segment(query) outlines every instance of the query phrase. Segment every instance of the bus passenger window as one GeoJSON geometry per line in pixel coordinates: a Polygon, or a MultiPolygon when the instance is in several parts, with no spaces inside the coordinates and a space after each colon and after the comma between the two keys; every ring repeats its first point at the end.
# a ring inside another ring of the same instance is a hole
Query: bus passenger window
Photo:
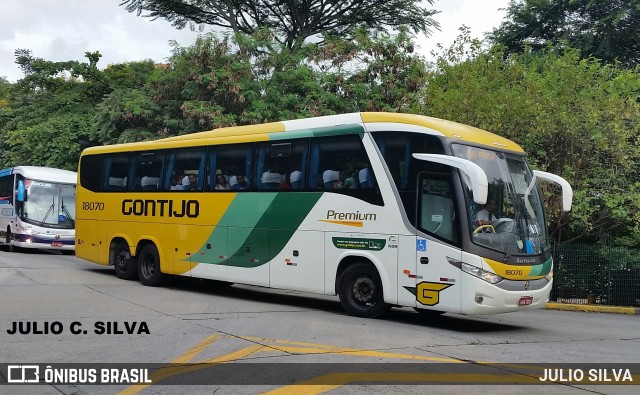
{"type": "Polygon", "coordinates": [[[256,147],[256,176],[260,176],[256,180],[255,185],[258,190],[264,190],[268,191],[281,190],[303,189],[304,185],[303,176],[306,165],[308,146],[308,139],[296,139],[288,141],[269,142],[259,143],[256,147]],[[296,188],[293,187],[291,177],[295,174],[296,188]]]}
{"type": "Polygon", "coordinates": [[[126,154],[117,154],[112,156],[108,156],[105,161],[105,172],[104,177],[105,183],[105,190],[110,191],[122,191],[126,190],[127,183],[126,182],[129,171],[129,156],[126,154]]]}
{"type": "Polygon", "coordinates": [[[205,150],[202,148],[192,148],[190,149],[181,149],[169,151],[167,157],[167,169],[165,174],[169,175],[163,178],[164,190],[178,191],[191,190],[189,186],[189,174],[197,175],[197,190],[201,190],[204,183],[204,177],[198,177],[198,176],[204,172],[205,166],[205,150]]]}

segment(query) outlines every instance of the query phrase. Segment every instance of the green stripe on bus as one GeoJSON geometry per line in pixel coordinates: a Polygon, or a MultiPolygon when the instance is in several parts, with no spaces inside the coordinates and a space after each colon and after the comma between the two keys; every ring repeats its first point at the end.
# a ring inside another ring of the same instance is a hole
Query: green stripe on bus
{"type": "Polygon", "coordinates": [[[281,251],[322,195],[322,193],[285,193],[271,193],[247,194],[245,198],[240,197],[244,194],[239,193],[205,244],[211,244],[211,249],[200,248],[204,253],[197,256],[197,262],[202,263],[219,264],[240,267],[256,267],[266,263],[281,251]],[[246,213],[251,213],[249,219],[246,213]],[[255,215],[259,212],[260,216],[255,215]]]}
{"type": "Polygon", "coordinates": [[[532,266],[530,271],[528,275],[531,276],[547,275],[550,271],[552,267],[552,258],[550,258],[550,259],[541,264],[533,266],[532,266]]]}
{"type": "Polygon", "coordinates": [[[353,124],[351,125],[344,125],[328,127],[315,128],[295,130],[278,133],[273,133],[269,134],[269,139],[273,141],[299,138],[320,137],[342,135],[353,134],[359,134],[362,136],[364,133],[363,125],[353,124]]]}

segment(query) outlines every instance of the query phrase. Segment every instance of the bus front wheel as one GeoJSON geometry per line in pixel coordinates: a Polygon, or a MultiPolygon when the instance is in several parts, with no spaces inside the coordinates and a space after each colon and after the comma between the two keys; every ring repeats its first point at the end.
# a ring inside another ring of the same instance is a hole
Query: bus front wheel
{"type": "Polygon", "coordinates": [[[339,289],[339,297],[342,307],[351,315],[367,318],[375,318],[380,316],[388,310],[389,306],[384,302],[382,284],[377,270],[371,265],[361,262],[350,265],[343,273],[340,278],[339,289]]]}
{"type": "Polygon", "coordinates": [[[113,261],[113,265],[115,269],[116,276],[121,279],[128,280],[133,280],[137,279],[138,275],[138,269],[135,258],[132,257],[129,251],[129,246],[122,244],[118,244],[114,250],[113,261]]]}
{"type": "Polygon", "coordinates": [[[12,234],[11,233],[11,229],[8,225],[6,232],[6,237],[7,251],[10,252],[14,252],[16,247],[11,243],[12,234]]]}
{"type": "Polygon", "coordinates": [[[141,283],[146,286],[157,286],[161,284],[164,277],[160,270],[160,258],[156,247],[152,244],[146,244],[140,251],[138,255],[138,275],[141,283]]]}

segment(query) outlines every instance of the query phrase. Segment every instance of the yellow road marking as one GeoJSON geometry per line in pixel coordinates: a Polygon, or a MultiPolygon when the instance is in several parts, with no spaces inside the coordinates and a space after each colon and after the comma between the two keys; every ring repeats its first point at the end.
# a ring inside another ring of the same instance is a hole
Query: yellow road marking
{"type": "Polygon", "coordinates": [[[244,336],[239,338],[254,341],[270,342],[297,345],[314,347],[315,348],[324,348],[335,349],[335,346],[320,344],[292,341],[274,339],[264,338],[252,337],[244,336]]]}
{"type": "MultiPolygon", "coordinates": [[[[269,342],[304,346],[308,347],[303,347],[277,346],[277,350],[287,352],[306,354],[339,354],[363,356],[417,360],[457,363],[464,363],[457,359],[420,356],[406,354],[394,353],[371,350],[362,350],[350,348],[338,347],[326,345],[301,342],[252,337],[240,337],[243,339],[255,341],[269,342]]],[[[265,349],[261,352],[269,352],[269,349],[265,349]]]]}
{"type": "Polygon", "coordinates": [[[172,361],[172,363],[182,363],[190,361],[198,354],[213,343],[220,339],[222,336],[218,334],[210,336],[206,338],[198,344],[183,354],[172,361]]]}
{"type": "MultiPolygon", "coordinates": [[[[215,358],[199,362],[197,364],[182,366],[161,368],[150,376],[150,380],[154,383],[170,377],[211,367],[213,365],[219,364],[240,359],[255,353],[264,348],[262,345],[253,345],[215,358]]],[[[191,360],[185,358],[189,355],[194,356],[201,352],[204,348],[217,340],[212,338],[218,335],[214,335],[209,337],[179,357],[173,360],[171,363],[185,363],[191,360]]],[[[133,395],[138,393],[151,385],[133,385],[118,393],[118,395],[133,395]]]]}
{"type": "MultiPolygon", "coordinates": [[[[454,363],[464,363],[466,362],[456,359],[448,358],[430,357],[377,351],[369,350],[362,350],[343,348],[326,349],[322,348],[318,349],[309,348],[291,347],[283,346],[285,347],[278,347],[278,350],[288,352],[303,354],[339,354],[353,356],[359,356],[374,357],[403,359],[429,361],[432,361],[454,363]]],[[[270,350],[262,350],[267,352],[270,350]]]]}
{"type": "MultiPolygon", "coordinates": [[[[233,338],[266,343],[275,343],[276,345],[267,345],[259,344],[251,346],[211,359],[184,366],[162,368],[152,374],[150,378],[152,382],[156,383],[169,377],[204,369],[216,364],[237,360],[258,352],[272,352],[276,351],[303,354],[340,354],[352,356],[358,356],[402,359],[456,363],[464,363],[464,361],[448,358],[430,357],[370,350],[363,350],[319,344],[253,337],[237,337],[215,334],[208,337],[169,363],[185,363],[192,362],[193,358],[199,354],[209,346],[222,338],[233,338]]],[[[267,393],[270,394],[319,394],[355,381],[432,381],[431,376],[440,377],[439,381],[448,381],[441,378],[447,375],[386,373],[338,373],[321,376],[301,383],[294,386],[287,386],[267,393]]],[[[151,385],[133,385],[119,393],[119,395],[132,395],[138,393],[151,385]]],[[[461,375],[455,375],[458,381],[461,375]]]]}

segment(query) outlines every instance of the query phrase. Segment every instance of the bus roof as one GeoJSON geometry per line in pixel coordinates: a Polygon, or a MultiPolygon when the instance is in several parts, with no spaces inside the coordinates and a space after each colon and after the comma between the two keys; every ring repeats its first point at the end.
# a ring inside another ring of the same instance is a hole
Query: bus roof
{"type": "Polygon", "coordinates": [[[397,123],[408,124],[426,128],[438,132],[447,137],[453,140],[469,143],[487,146],[492,148],[518,152],[522,153],[524,150],[517,144],[510,140],[490,132],[471,126],[451,121],[420,115],[396,113],[365,112],[361,114],[364,124],[381,122],[388,123],[397,123]]]}
{"type": "Polygon", "coordinates": [[[213,144],[222,144],[270,140],[322,135],[324,130],[339,128],[336,134],[361,132],[360,124],[385,123],[407,124],[427,129],[432,133],[444,136],[456,141],[486,146],[491,148],[519,152],[523,152],[522,148],[517,144],[505,138],[478,128],[450,121],[420,115],[377,112],[362,112],[309,118],[251,125],[227,127],[206,131],[171,137],[150,141],[89,148],[82,153],[123,152],[134,150],[150,150],[162,148],[168,143],[173,147],[213,144]]]}
{"type": "Polygon", "coordinates": [[[20,174],[27,178],[44,181],[59,182],[61,183],[76,184],[77,180],[77,173],[72,171],[48,167],[32,166],[17,166],[0,170],[0,176],[5,176],[13,174],[20,174]]]}

